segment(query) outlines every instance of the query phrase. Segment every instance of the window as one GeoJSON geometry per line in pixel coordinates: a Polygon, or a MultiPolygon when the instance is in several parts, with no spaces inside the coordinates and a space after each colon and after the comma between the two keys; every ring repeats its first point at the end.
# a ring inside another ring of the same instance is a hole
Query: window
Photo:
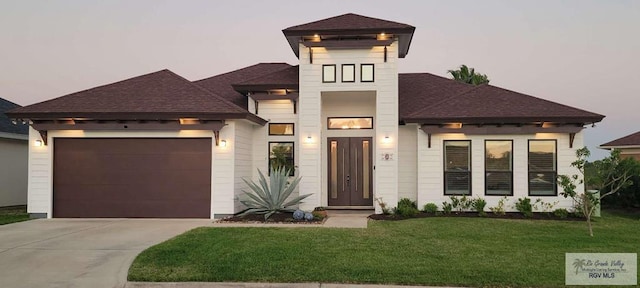
{"type": "Polygon", "coordinates": [[[495,195],[502,196],[504,195],[513,196],[513,174],[512,170],[513,152],[513,142],[510,140],[485,140],[485,195],[495,195]]]}
{"type": "Polygon", "coordinates": [[[355,82],[355,64],[343,64],[342,67],[342,82],[355,82]]]}
{"type": "Polygon", "coordinates": [[[361,82],[374,82],[374,64],[361,64],[361,82]]]}
{"type": "Polygon", "coordinates": [[[335,83],[336,81],[336,65],[325,65],[321,66],[323,67],[323,83],[335,83]]]}
{"type": "Polygon", "coordinates": [[[294,135],[294,124],[292,123],[269,123],[269,135],[294,135]]]}
{"type": "Polygon", "coordinates": [[[328,129],[332,130],[335,129],[373,129],[373,117],[365,117],[361,118],[349,117],[341,117],[343,118],[335,117],[328,117],[328,129]]]}
{"type": "Polygon", "coordinates": [[[557,163],[556,152],[556,140],[529,140],[528,146],[528,166],[529,196],[557,196],[556,171],[557,163]]]}
{"type": "Polygon", "coordinates": [[[295,169],[294,158],[294,142],[269,142],[269,174],[272,169],[281,167],[285,167],[285,169],[289,169],[290,173],[289,176],[294,176],[295,169]]]}
{"type": "Polygon", "coordinates": [[[444,193],[446,195],[471,195],[471,165],[470,151],[471,141],[467,140],[453,140],[451,141],[444,141],[444,180],[445,184],[444,193]]]}

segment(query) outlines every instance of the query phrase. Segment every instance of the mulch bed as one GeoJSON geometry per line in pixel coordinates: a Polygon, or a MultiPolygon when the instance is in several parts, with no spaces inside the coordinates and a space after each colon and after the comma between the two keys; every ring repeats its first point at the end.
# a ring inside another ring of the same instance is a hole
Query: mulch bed
{"type": "Polygon", "coordinates": [[[293,213],[289,212],[284,212],[282,213],[275,213],[265,221],[264,215],[251,214],[243,216],[233,216],[225,218],[218,220],[221,222],[252,223],[271,224],[321,224],[325,221],[326,217],[323,219],[315,219],[310,221],[302,220],[297,220],[293,219],[293,213]]]}
{"type": "Polygon", "coordinates": [[[532,217],[525,217],[522,213],[516,212],[506,212],[505,215],[500,215],[488,212],[484,216],[480,216],[477,212],[451,212],[450,214],[436,213],[438,214],[421,212],[413,217],[404,217],[396,215],[372,214],[367,218],[374,220],[378,220],[395,221],[416,218],[446,217],[457,217],[480,218],[512,219],[542,220],[578,221],[586,221],[585,218],[569,215],[565,218],[558,217],[551,213],[533,213],[532,217]]]}

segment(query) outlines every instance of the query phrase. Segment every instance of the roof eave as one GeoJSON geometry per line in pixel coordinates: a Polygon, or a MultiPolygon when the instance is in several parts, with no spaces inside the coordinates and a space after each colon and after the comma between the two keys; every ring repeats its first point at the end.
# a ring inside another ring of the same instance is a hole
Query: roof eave
{"type": "Polygon", "coordinates": [[[465,123],[492,124],[517,123],[524,123],[547,122],[582,125],[586,125],[600,122],[605,116],[599,115],[600,116],[584,117],[509,117],[448,117],[436,118],[414,117],[406,117],[401,120],[407,123],[434,124],[439,124],[457,122],[465,123]]]}
{"type": "Polygon", "coordinates": [[[242,119],[250,121],[260,125],[265,125],[267,121],[247,111],[248,112],[228,113],[187,112],[54,112],[32,113],[28,112],[20,113],[21,112],[6,113],[10,118],[17,119],[44,120],[66,119],[75,118],[81,118],[97,120],[173,120],[181,118],[198,118],[204,120],[223,120],[242,119]]]}

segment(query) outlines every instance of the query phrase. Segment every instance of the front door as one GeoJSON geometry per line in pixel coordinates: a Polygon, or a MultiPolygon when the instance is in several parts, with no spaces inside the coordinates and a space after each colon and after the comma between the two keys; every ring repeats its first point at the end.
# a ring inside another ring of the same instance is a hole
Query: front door
{"type": "Polygon", "coordinates": [[[372,137],[330,137],[328,141],[328,206],[373,206],[372,180],[372,137]]]}

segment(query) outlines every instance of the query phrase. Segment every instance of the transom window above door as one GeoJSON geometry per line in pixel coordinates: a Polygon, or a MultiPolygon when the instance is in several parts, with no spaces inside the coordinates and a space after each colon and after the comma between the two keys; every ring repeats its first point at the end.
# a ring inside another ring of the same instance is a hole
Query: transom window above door
{"type": "Polygon", "coordinates": [[[327,127],[331,130],[336,129],[336,130],[357,129],[373,129],[373,117],[328,117],[328,123],[327,127]]]}

